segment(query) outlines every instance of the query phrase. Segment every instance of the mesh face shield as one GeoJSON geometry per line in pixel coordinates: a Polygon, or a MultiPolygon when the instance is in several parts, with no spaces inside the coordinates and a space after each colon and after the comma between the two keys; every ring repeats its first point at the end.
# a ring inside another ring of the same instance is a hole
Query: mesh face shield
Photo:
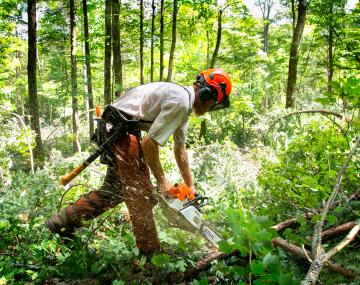
{"type": "Polygon", "coordinates": [[[220,102],[215,103],[215,104],[208,109],[208,112],[210,112],[225,109],[230,107],[230,101],[229,97],[226,93],[226,83],[222,82],[220,84],[221,89],[223,93],[223,100],[220,102]]]}
{"type": "Polygon", "coordinates": [[[216,103],[207,110],[207,112],[217,111],[220,110],[225,109],[230,107],[230,102],[229,97],[225,95],[223,101],[221,102],[216,103]]]}

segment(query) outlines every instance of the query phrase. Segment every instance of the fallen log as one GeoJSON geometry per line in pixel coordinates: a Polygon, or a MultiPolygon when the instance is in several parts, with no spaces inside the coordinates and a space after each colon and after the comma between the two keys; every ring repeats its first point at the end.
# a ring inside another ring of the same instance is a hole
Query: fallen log
{"type": "MultiPolygon", "coordinates": [[[[346,234],[351,231],[351,230],[356,224],[356,222],[355,221],[351,221],[341,225],[331,228],[322,232],[321,239],[322,241],[326,241],[344,234],[346,234]]],[[[307,237],[308,240],[312,240],[312,237],[308,236],[310,237],[307,237]]]]}
{"type": "MultiPolygon", "coordinates": [[[[308,259],[311,258],[312,260],[312,255],[310,251],[302,249],[302,248],[283,239],[279,237],[277,237],[272,240],[273,245],[281,248],[286,251],[287,251],[296,256],[309,261],[308,259]]],[[[329,262],[325,263],[325,267],[334,272],[335,272],[339,273],[348,278],[354,279],[357,275],[354,272],[343,267],[338,264],[328,261],[329,262]]]]}
{"type": "MultiPolygon", "coordinates": [[[[277,231],[280,231],[291,226],[298,224],[297,218],[291,218],[287,220],[286,220],[271,227],[273,229],[277,231]]],[[[307,212],[303,214],[303,216],[305,219],[309,219],[315,215],[317,213],[311,212],[307,212]]]]}

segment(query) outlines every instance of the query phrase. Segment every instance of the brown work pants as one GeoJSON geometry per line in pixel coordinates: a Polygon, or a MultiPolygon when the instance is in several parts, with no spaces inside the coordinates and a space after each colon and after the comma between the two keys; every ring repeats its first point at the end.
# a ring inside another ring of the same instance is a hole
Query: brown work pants
{"type": "Polygon", "coordinates": [[[99,190],[90,192],[71,205],[66,210],[66,214],[75,227],[81,227],[81,220],[88,220],[93,218],[114,207],[124,201],[128,209],[137,246],[142,253],[150,253],[160,249],[160,244],[157,235],[152,209],[156,203],[152,197],[152,193],[153,187],[150,178],[150,174],[141,148],[140,137],[135,134],[129,134],[120,139],[114,146],[115,163],[109,165],[103,185],[99,190]]]}

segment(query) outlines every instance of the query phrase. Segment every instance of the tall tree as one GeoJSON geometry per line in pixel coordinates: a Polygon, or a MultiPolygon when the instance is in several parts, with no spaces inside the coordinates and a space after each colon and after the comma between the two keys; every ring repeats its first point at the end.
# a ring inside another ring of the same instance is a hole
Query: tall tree
{"type": "Polygon", "coordinates": [[[210,68],[214,68],[218,53],[221,41],[222,27],[222,14],[224,10],[225,9],[219,9],[218,14],[218,26],[216,43],[215,47],[210,63],[210,68]]]}
{"type": "Polygon", "coordinates": [[[255,5],[259,7],[261,9],[263,22],[263,50],[266,54],[268,51],[268,37],[270,22],[270,16],[271,8],[273,7],[274,3],[274,1],[272,0],[257,0],[255,3],[255,5]]]}
{"type": "MultiPolygon", "coordinates": [[[[268,38],[270,22],[270,15],[271,9],[274,5],[274,1],[272,0],[257,0],[255,3],[256,6],[260,7],[262,13],[263,25],[263,49],[264,53],[268,54],[268,38]]],[[[270,102],[268,88],[265,87],[265,94],[263,103],[264,107],[264,109],[266,112],[269,108],[270,102]]]]}
{"type": "Polygon", "coordinates": [[[28,81],[29,103],[29,111],[31,116],[30,123],[31,129],[35,132],[36,136],[35,140],[36,144],[33,154],[36,161],[40,161],[42,159],[43,149],[42,145],[40,123],[37,90],[37,80],[36,76],[37,64],[37,47],[36,36],[37,32],[36,27],[36,0],[28,0],[28,6],[27,10],[28,16],[28,63],[27,67],[28,75],[28,81]]]}
{"type": "Polygon", "coordinates": [[[90,112],[89,113],[89,129],[90,139],[93,134],[94,132],[94,127],[93,114],[94,104],[92,86],[91,64],[90,57],[90,41],[89,34],[88,19],[87,4],[87,0],[83,0],[82,2],[83,6],[83,11],[84,29],[85,51],[86,76],[87,93],[89,105],[90,112]]]}
{"type": "Polygon", "coordinates": [[[155,10],[156,12],[155,0],[152,0],[152,6],[151,4],[152,9],[151,32],[151,60],[150,77],[150,81],[153,82],[154,80],[154,50],[155,32],[155,10]]]}
{"type": "MultiPolygon", "coordinates": [[[[287,88],[286,97],[286,108],[294,107],[294,102],[293,95],[294,89],[296,82],[297,76],[298,52],[298,50],[305,24],[307,9],[307,0],[298,0],[298,9],[296,25],[293,31],[292,41],[290,51],[288,74],[287,88]]],[[[294,0],[292,0],[292,7],[294,7],[294,0]]],[[[293,19],[295,19],[295,15],[293,15],[293,19]]],[[[293,9],[294,12],[294,8],[293,9]]]]}
{"type": "Polygon", "coordinates": [[[73,153],[81,152],[81,149],[79,141],[79,116],[78,109],[77,86],[77,70],[76,47],[76,33],[75,4],[75,0],[70,0],[70,23],[71,45],[71,83],[72,103],[73,117],[72,115],[73,127],[73,153]]]}
{"type": "Polygon", "coordinates": [[[172,24],[172,40],[169,59],[168,73],[167,77],[167,81],[171,81],[173,68],[173,62],[176,45],[176,41],[177,33],[176,31],[177,27],[177,22],[178,6],[178,2],[177,0],[173,0],[173,5],[172,24]]]}
{"type": "Polygon", "coordinates": [[[104,68],[104,103],[106,104],[110,104],[111,102],[111,0],[105,0],[105,47],[104,68]]]}
{"type": "Polygon", "coordinates": [[[165,9],[164,0],[161,0],[160,9],[160,76],[159,80],[161,81],[163,80],[164,64],[164,15],[165,9]]]}
{"type": "Polygon", "coordinates": [[[115,97],[119,97],[122,90],[123,83],[122,74],[122,59],[120,37],[120,4],[121,6],[120,0],[112,0],[112,27],[113,49],[113,67],[114,75],[115,93],[115,97]]]}
{"type": "Polygon", "coordinates": [[[144,45],[144,33],[143,29],[144,23],[144,5],[143,0],[140,0],[140,16],[139,14],[140,20],[140,83],[143,84],[144,84],[144,51],[143,53],[144,45]]]}

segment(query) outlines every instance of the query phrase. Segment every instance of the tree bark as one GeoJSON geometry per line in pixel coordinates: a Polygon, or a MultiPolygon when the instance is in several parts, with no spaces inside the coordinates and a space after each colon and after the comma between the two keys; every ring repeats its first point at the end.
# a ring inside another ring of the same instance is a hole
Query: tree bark
{"type": "Polygon", "coordinates": [[[222,16],[223,10],[220,9],[218,13],[218,24],[217,37],[216,44],[210,63],[210,68],[214,68],[218,53],[221,41],[222,27],[222,16]]]}
{"type": "Polygon", "coordinates": [[[77,70],[76,47],[76,28],[75,9],[75,5],[74,0],[70,0],[70,23],[71,45],[71,83],[72,103],[73,117],[72,115],[73,135],[73,153],[81,152],[79,140],[79,120],[77,90],[77,70]]]}
{"type": "Polygon", "coordinates": [[[122,73],[122,57],[121,52],[120,21],[120,4],[121,6],[120,0],[112,0],[112,27],[113,49],[113,67],[114,73],[115,95],[116,98],[120,96],[122,89],[123,84],[122,73]]]}
{"type": "MultiPolygon", "coordinates": [[[[335,237],[337,237],[343,234],[350,232],[352,228],[356,225],[356,223],[355,221],[351,221],[346,223],[329,229],[323,232],[322,231],[321,238],[322,242],[329,240],[335,237]]],[[[310,237],[309,239],[311,240],[312,238],[310,237]]]]}
{"type": "Polygon", "coordinates": [[[328,81],[327,88],[328,92],[331,92],[332,90],[332,84],[334,68],[333,55],[333,26],[332,24],[330,14],[332,17],[333,13],[333,2],[331,1],[329,1],[330,8],[329,15],[330,19],[328,25],[328,81]]]}
{"type": "Polygon", "coordinates": [[[34,157],[37,164],[41,164],[42,159],[43,155],[43,149],[41,137],[41,133],[39,111],[37,91],[37,79],[36,75],[37,69],[36,57],[37,53],[37,43],[36,36],[37,32],[36,27],[36,0],[28,0],[28,7],[27,11],[28,15],[28,63],[27,67],[28,77],[29,108],[30,116],[30,123],[31,129],[35,132],[36,136],[35,139],[36,145],[33,151],[34,157]]]}
{"type": "Polygon", "coordinates": [[[287,89],[286,98],[286,108],[290,108],[294,107],[294,103],[293,94],[296,82],[297,74],[297,66],[299,57],[298,56],[298,50],[300,43],[305,24],[307,7],[307,0],[299,0],[297,22],[295,28],[293,32],[292,42],[290,52],[288,75],[287,89]]]}
{"type": "Polygon", "coordinates": [[[111,0],[105,0],[105,48],[104,69],[104,102],[106,105],[111,103],[111,0]]]}
{"type": "Polygon", "coordinates": [[[90,136],[90,139],[94,132],[94,112],[92,111],[94,108],[94,104],[92,86],[91,64],[90,57],[90,41],[89,34],[88,19],[87,4],[87,0],[83,0],[82,2],[83,6],[84,24],[84,29],[85,51],[85,61],[86,67],[87,93],[89,105],[89,138],[90,136]]]}
{"type": "Polygon", "coordinates": [[[209,68],[210,64],[210,33],[208,29],[206,32],[207,45],[206,49],[207,47],[206,60],[206,67],[209,68]]]}
{"type": "Polygon", "coordinates": [[[177,0],[173,0],[173,6],[172,25],[172,40],[170,52],[169,63],[168,70],[167,81],[170,82],[172,77],[173,67],[173,62],[176,45],[176,41],[177,33],[176,31],[177,27],[177,22],[178,6],[178,2],[177,0]]]}
{"type": "Polygon", "coordinates": [[[154,80],[154,50],[155,32],[155,10],[156,12],[155,0],[152,0],[152,13],[151,30],[151,58],[150,77],[150,81],[153,82],[154,80]]]}
{"type": "Polygon", "coordinates": [[[143,29],[144,13],[144,5],[143,0],[140,0],[140,40],[140,83],[143,84],[144,84],[144,51],[143,53],[144,45],[144,33],[143,29]]]}
{"type": "MultiPolygon", "coordinates": [[[[268,52],[268,38],[270,22],[270,13],[271,9],[274,4],[273,0],[259,0],[255,2],[256,5],[260,7],[262,13],[264,25],[263,28],[263,52],[267,54],[268,52]]],[[[263,101],[264,111],[268,111],[270,104],[270,98],[268,94],[268,88],[264,87],[265,91],[265,95],[263,101]]]]}
{"type": "Polygon", "coordinates": [[[160,15],[160,55],[160,75],[159,80],[161,81],[163,80],[164,64],[164,15],[165,9],[164,0],[161,0],[160,15]]]}

